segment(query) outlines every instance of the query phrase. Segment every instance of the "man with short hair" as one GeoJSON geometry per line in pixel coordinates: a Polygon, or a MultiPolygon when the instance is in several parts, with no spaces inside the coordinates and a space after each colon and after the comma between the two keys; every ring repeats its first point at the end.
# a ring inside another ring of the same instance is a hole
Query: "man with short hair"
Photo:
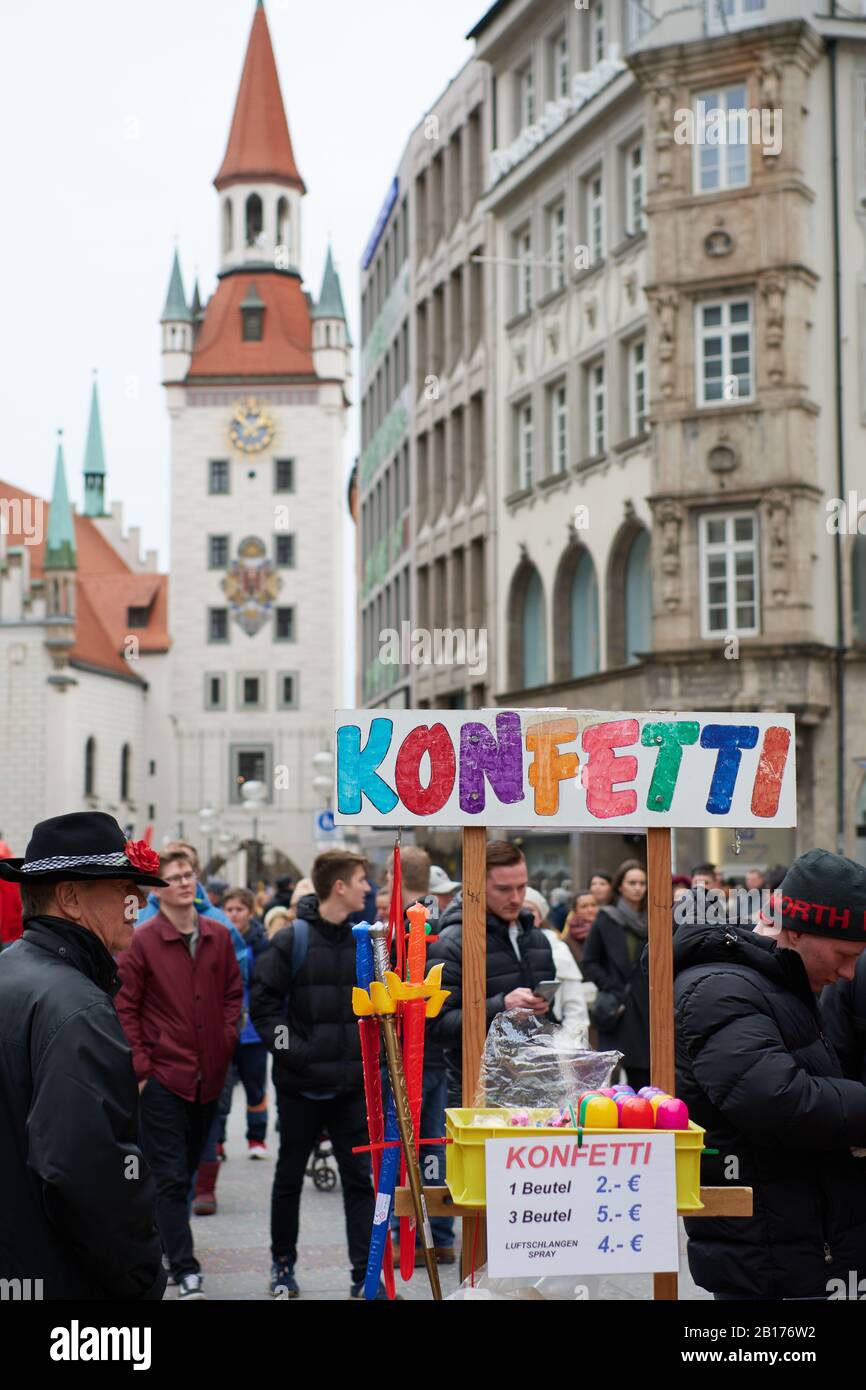
{"type": "Polygon", "coordinates": [[[185,849],[165,853],[160,862],[164,886],[158,890],[159,912],[137,930],[119,965],[122,982],[116,1008],[131,1047],[141,1094],[142,1142],[158,1183],[157,1217],[165,1252],[182,1301],[204,1299],[200,1266],[194,1254],[188,1203],[189,1191],[216,1112],[218,1099],[236,1046],[243,995],[242,982],[231,938],[223,925],[196,911],[196,871],[185,849]]]}
{"type": "Polygon", "coordinates": [[[866,1275],[866,1167],[850,1150],[866,1146],[866,1086],[845,1078],[837,1056],[826,1040],[815,995],[836,980],[851,980],[866,945],[866,869],[852,861],[823,850],[811,850],[794,862],[780,886],[781,929],[763,920],[756,927],[700,922],[681,925],[674,938],[677,1095],[687,1103],[691,1119],[707,1130],[702,1180],[708,1186],[730,1183],[754,1189],[753,1217],[686,1220],[690,1268],[695,1281],[720,1299],[825,1299],[833,1283],[853,1270],[866,1275]]]}
{"type": "Polygon", "coordinates": [[[369,1155],[352,1153],[353,1148],[368,1142],[359,1032],[351,1001],[356,976],[351,917],[362,909],[369,888],[365,858],[348,850],[332,849],[318,855],[310,872],[315,893],[298,899],[295,921],[277,933],[256,965],[251,991],[251,1015],[253,1024],[271,1052],[279,1118],[280,1146],[272,1193],[271,1220],[271,1293],[276,1297],[298,1297],[299,1288],[295,1275],[301,1191],[308,1159],[321,1133],[327,1129],[340,1173],[351,1269],[350,1299],[362,1299],[374,1207],[369,1155]]]}
{"type": "Polygon", "coordinates": [[[40,1297],[49,1300],[161,1300],[166,1281],[155,1218],[156,1187],[138,1142],[138,1095],[131,1053],[111,1000],[119,985],[112,955],[131,943],[136,909],[145,901],[144,887],[162,885],[158,856],[142,841],[130,842],[113,817],[99,811],[56,816],[35,826],[24,857],[0,860],[0,879],[20,886],[25,931],[0,958],[0,1280],[37,1281],[40,1297]]]}
{"type": "Polygon", "coordinates": [[[761,890],[764,886],[764,875],[762,871],[754,867],[746,870],[744,880],[746,890],[750,892],[757,890],[761,890]]]}
{"type": "Polygon", "coordinates": [[[450,877],[440,865],[431,865],[429,879],[429,893],[436,897],[440,916],[451,906],[461,887],[461,883],[450,879],[450,877]]]}
{"type": "MultiPolygon", "coordinates": [[[[535,926],[532,913],[524,905],[528,880],[525,857],[519,847],[505,840],[488,842],[486,851],[487,969],[486,1012],[488,1029],[497,1013],[511,1009],[527,1009],[539,1015],[547,1014],[550,1004],[534,992],[537,983],[555,979],[552,951],[546,933],[535,926]]],[[[438,939],[430,946],[429,963],[444,962],[442,988],[451,992],[433,1026],[432,1037],[444,1048],[447,1066],[449,1103],[458,1106],[462,1104],[462,937],[463,903],[453,905],[439,921],[438,939]]]]}
{"type": "Polygon", "coordinates": [[[711,861],[694,866],[691,872],[691,885],[693,890],[702,887],[706,890],[715,889],[717,885],[717,868],[711,861]]]}

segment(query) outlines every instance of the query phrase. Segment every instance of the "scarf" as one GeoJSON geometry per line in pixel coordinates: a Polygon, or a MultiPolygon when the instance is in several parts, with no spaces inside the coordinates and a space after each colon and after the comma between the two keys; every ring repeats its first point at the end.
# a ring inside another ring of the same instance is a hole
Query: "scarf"
{"type": "Polygon", "coordinates": [[[633,961],[642,952],[643,944],[648,940],[648,925],[645,911],[641,914],[636,913],[623,897],[619,897],[616,904],[617,910],[625,920],[626,934],[626,944],[630,960],[633,961]]]}

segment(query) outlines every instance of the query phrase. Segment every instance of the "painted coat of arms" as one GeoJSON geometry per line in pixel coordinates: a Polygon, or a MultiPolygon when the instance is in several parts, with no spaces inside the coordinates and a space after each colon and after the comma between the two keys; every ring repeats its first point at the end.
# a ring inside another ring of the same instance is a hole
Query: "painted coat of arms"
{"type": "Polygon", "coordinates": [[[251,535],[242,540],[238,547],[238,557],[230,566],[221,584],[233,618],[247,635],[253,636],[262,628],[271,616],[273,605],[282,583],[268,555],[264,541],[251,535]]]}

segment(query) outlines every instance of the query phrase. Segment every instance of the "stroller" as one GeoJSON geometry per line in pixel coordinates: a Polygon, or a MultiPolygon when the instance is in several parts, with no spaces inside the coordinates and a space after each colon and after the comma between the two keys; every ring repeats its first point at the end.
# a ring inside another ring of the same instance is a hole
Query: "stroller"
{"type": "Polygon", "coordinates": [[[319,1136],[312,1154],[310,1164],[305,1173],[311,1177],[316,1188],[321,1191],[331,1191],[337,1186],[337,1173],[328,1161],[333,1155],[333,1151],[327,1131],[323,1131],[319,1136]]]}

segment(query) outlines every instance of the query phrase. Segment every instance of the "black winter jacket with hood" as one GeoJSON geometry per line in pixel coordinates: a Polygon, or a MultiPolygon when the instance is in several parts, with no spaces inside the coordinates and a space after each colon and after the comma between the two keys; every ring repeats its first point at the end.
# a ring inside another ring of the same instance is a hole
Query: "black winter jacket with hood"
{"type": "MultiPolygon", "coordinates": [[[[505,1009],[505,995],[520,987],[534,988],[541,981],[554,979],[556,974],[547,933],[535,927],[532,912],[523,908],[518,918],[521,959],[517,958],[510,939],[507,922],[491,912],[487,916],[487,945],[486,968],[487,989],[486,1010],[488,1028],[496,1015],[505,1009]]],[[[448,1072],[450,1104],[463,1104],[459,1094],[462,1064],[462,903],[450,905],[438,922],[438,939],[429,946],[428,966],[444,961],[442,988],[451,991],[438,1019],[434,1021],[430,1030],[432,1038],[444,1050],[448,1072]]]]}
{"type": "Polygon", "coordinates": [[[799,955],[744,927],[699,925],[681,926],[674,939],[677,1093],[688,1105],[691,1119],[706,1129],[706,1145],[719,1151],[717,1156],[704,1155],[701,1181],[707,1185],[739,1184],[754,1189],[754,1213],[751,1218],[686,1220],[690,1268],[695,1281],[706,1290],[749,1298],[827,1298],[829,1279],[866,1274],[866,1160],[852,1157],[850,1147],[866,1145],[866,1087],[843,1077],[838,1058],[823,1034],[817,1004],[799,955]]]}
{"type": "Polygon", "coordinates": [[[317,898],[313,894],[301,897],[296,905],[297,916],[308,923],[309,938],[305,956],[294,978],[292,960],[295,923],[279,930],[256,963],[250,993],[250,1013],[253,1025],[273,1055],[273,1077],[276,1090],[291,1094],[322,1092],[340,1094],[363,1089],[363,1081],[358,1024],[352,1008],[352,989],[356,981],[355,946],[350,920],[338,925],[320,918],[317,898]],[[287,1035],[276,1030],[287,1025],[287,1035]]]}
{"type": "Polygon", "coordinates": [[[160,1300],[166,1283],[155,1216],[156,1188],[138,1141],[138,1090],[130,1048],[111,1001],[120,984],[112,957],[95,935],[64,918],[29,919],[22,938],[0,955],[0,1278],[42,1280],[41,1297],[47,1300],[160,1300]]]}

